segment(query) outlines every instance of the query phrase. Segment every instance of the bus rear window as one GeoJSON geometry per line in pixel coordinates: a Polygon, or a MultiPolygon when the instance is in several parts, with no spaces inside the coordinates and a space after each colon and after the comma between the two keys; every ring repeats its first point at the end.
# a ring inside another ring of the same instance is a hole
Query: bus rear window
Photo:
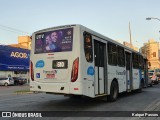
{"type": "Polygon", "coordinates": [[[93,60],[93,56],[92,43],[92,36],[88,33],[84,32],[84,47],[85,55],[87,62],[92,62],[93,60]]]}
{"type": "Polygon", "coordinates": [[[68,29],[63,29],[51,31],[40,33],[36,34],[35,37],[35,54],[46,53],[55,52],[59,52],[72,51],[73,34],[73,28],[66,28],[68,29]]]}

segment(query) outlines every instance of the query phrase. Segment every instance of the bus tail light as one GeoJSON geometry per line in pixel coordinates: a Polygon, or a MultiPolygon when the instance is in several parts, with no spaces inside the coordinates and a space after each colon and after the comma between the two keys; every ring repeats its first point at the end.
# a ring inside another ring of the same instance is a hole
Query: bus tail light
{"type": "Polygon", "coordinates": [[[71,82],[75,82],[77,80],[78,76],[79,62],[79,58],[78,58],[74,60],[72,68],[71,78],[71,82]]]}
{"type": "Polygon", "coordinates": [[[30,63],[30,68],[31,80],[34,81],[34,75],[33,64],[31,60],[30,63]]]}

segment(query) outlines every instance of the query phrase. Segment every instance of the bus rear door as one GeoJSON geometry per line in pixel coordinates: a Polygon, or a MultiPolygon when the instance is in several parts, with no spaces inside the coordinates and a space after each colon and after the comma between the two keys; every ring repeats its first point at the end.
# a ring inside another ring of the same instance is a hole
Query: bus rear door
{"type": "Polygon", "coordinates": [[[104,70],[105,66],[104,68],[105,51],[105,44],[96,40],[94,40],[94,51],[95,67],[95,95],[104,94],[105,90],[105,85],[104,87],[105,83],[105,79],[104,75],[105,76],[104,70]]]}
{"type": "Polygon", "coordinates": [[[127,89],[129,92],[132,88],[132,75],[131,77],[132,73],[131,58],[131,53],[127,52],[125,52],[126,60],[126,81],[127,85],[126,83],[127,87],[127,89]]]}

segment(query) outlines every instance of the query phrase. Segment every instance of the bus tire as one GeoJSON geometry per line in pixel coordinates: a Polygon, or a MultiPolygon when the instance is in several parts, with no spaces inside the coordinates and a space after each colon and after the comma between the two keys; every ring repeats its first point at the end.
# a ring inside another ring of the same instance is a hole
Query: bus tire
{"type": "Polygon", "coordinates": [[[118,97],[118,91],[119,93],[118,84],[116,81],[112,81],[110,89],[109,101],[112,102],[116,101],[118,97]]]}

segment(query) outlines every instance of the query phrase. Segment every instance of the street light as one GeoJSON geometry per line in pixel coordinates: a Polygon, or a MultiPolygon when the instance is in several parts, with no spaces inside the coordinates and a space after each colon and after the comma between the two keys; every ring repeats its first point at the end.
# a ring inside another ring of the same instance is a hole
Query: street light
{"type": "Polygon", "coordinates": [[[155,19],[160,21],[160,19],[158,18],[149,17],[145,19],[148,20],[155,19]]]}

